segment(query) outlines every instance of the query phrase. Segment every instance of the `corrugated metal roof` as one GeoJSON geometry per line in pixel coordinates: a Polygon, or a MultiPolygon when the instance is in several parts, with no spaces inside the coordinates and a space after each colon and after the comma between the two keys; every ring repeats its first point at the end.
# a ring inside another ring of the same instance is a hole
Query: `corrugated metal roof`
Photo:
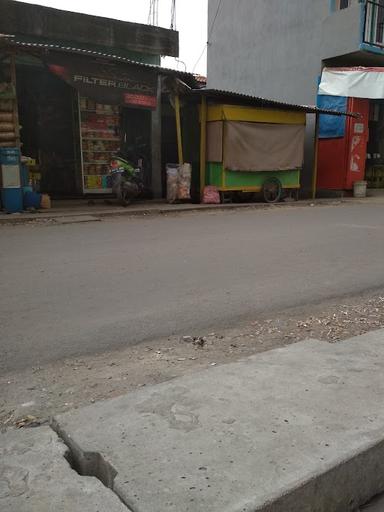
{"type": "Polygon", "coordinates": [[[357,114],[349,112],[338,112],[333,110],[321,109],[312,105],[308,105],[292,104],[276,100],[273,100],[241,93],[216,89],[199,88],[201,89],[189,91],[192,93],[190,94],[200,95],[204,95],[210,98],[217,99],[221,101],[236,101],[244,104],[263,107],[269,107],[287,110],[298,111],[316,114],[324,114],[342,116],[342,115],[355,117],[357,114]]]}
{"type": "Polygon", "coordinates": [[[202,88],[194,75],[190,73],[163,67],[152,64],[139,62],[119,55],[88,49],[45,42],[27,41],[19,39],[14,35],[4,34],[0,34],[0,43],[4,42],[9,45],[25,48],[34,48],[38,49],[73,53],[125,63],[136,67],[140,67],[153,70],[162,74],[175,76],[179,77],[189,85],[192,86],[191,94],[205,95],[211,98],[216,98],[223,101],[230,100],[249,105],[265,107],[277,108],[316,114],[324,114],[340,116],[357,116],[358,114],[350,112],[338,112],[333,110],[321,109],[312,105],[308,105],[292,104],[276,100],[230,91],[202,88]]]}
{"type": "Polygon", "coordinates": [[[2,41],[11,46],[15,46],[25,48],[34,48],[38,49],[73,53],[80,54],[92,57],[101,58],[124,63],[137,67],[142,67],[148,69],[152,69],[162,74],[177,76],[188,82],[198,86],[197,82],[193,74],[160,66],[154,64],[144,63],[111,53],[97,51],[76,46],[68,46],[60,44],[54,44],[43,41],[39,42],[22,40],[13,35],[5,34],[0,34],[0,43],[2,41]]]}

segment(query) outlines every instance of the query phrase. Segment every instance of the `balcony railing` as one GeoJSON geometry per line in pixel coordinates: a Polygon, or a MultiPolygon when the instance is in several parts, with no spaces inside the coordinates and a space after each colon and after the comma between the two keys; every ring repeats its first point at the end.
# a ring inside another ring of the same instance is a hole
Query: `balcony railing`
{"type": "Polygon", "coordinates": [[[378,0],[375,1],[371,0],[367,0],[365,4],[365,14],[364,37],[364,43],[384,48],[384,0],[378,0]]]}

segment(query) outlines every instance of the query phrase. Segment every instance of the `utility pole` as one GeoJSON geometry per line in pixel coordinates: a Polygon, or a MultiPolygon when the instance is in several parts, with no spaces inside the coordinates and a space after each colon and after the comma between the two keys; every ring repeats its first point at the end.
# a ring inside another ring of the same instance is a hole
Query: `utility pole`
{"type": "Polygon", "coordinates": [[[148,23],[149,25],[158,26],[159,24],[159,0],[150,0],[149,12],[148,19],[148,23]]]}
{"type": "MultiPolygon", "coordinates": [[[[149,4],[148,25],[159,26],[159,0],[150,0],[149,4]]],[[[172,0],[171,5],[171,22],[170,26],[171,30],[176,30],[176,0],[172,0]]]]}
{"type": "Polygon", "coordinates": [[[172,0],[171,11],[171,30],[176,30],[176,0],[172,0]]]}

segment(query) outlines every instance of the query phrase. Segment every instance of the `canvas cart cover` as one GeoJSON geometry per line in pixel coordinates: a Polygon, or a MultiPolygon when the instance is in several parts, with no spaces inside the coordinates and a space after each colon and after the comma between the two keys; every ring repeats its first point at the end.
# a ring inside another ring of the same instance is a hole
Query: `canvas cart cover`
{"type": "Polygon", "coordinates": [[[348,67],[346,68],[325,68],[322,73],[321,81],[319,87],[319,95],[323,95],[375,99],[384,99],[384,68],[376,67],[348,67]]]}
{"type": "Polygon", "coordinates": [[[157,76],[156,71],[126,64],[115,63],[103,60],[98,61],[74,54],[58,54],[50,54],[46,59],[46,63],[51,71],[79,91],[81,95],[93,99],[99,103],[140,107],[155,109],[157,101],[157,76]]]}
{"type": "Polygon", "coordinates": [[[226,122],[224,132],[224,165],[226,169],[237,171],[265,171],[290,170],[302,167],[304,158],[305,125],[290,125],[244,122],[226,122]]]}
{"type": "Polygon", "coordinates": [[[207,162],[222,162],[223,158],[223,147],[222,149],[223,141],[223,121],[216,121],[207,123],[207,162]]]}

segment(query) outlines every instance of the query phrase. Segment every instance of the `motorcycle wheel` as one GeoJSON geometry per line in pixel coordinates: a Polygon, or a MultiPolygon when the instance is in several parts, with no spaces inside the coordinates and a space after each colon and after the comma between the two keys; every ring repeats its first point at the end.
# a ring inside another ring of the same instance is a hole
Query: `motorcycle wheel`
{"type": "Polygon", "coordinates": [[[133,200],[129,197],[129,193],[126,191],[122,191],[120,197],[120,202],[123,207],[127,207],[132,201],[133,200]]]}

